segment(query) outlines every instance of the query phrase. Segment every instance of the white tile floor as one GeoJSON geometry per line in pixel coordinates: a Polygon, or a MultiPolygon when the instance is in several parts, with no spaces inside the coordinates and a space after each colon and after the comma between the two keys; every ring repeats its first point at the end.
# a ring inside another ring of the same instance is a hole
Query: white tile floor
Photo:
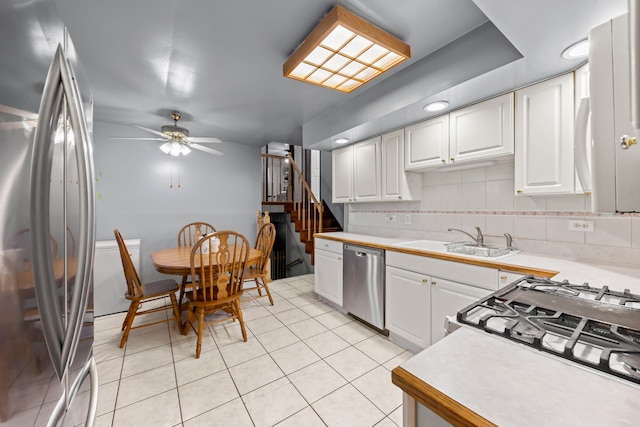
{"type": "MultiPolygon", "coordinates": [[[[125,349],[118,349],[124,313],[96,318],[95,358],[98,363],[100,384],[97,426],[142,425],[165,426],[350,426],[402,426],[401,391],[391,383],[391,370],[413,355],[389,341],[385,337],[318,301],[313,292],[313,274],[274,281],[270,284],[275,304],[271,307],[266,297],[242,304],[249,340],[243,343],[238,322],[225,322],[210,326],[204,337],[200,359],[195,359],[195,334],[192,330],[187,337],[180,335],[175,322],[164,323],[132,331],[125,349]]],[[[170,311],[146,316],[166,316],[170,311]]]]}

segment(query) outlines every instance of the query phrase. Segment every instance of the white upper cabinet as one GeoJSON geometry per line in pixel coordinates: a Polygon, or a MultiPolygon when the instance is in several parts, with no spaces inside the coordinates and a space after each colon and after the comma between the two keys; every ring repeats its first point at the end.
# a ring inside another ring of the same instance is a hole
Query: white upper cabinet
{"type": "Polygon", "coordinates": [[[432,119],[405,128],[406,147],[405,170],[421,170],[453,163],[460,163],[490,158],[506,156],[514,153],[514,137],[513,128],[514,106],[513,93],[508,93],[432,119]]]}
{"type": "Polygon", "coordinates": [[[365,141],[354,144],[354,176],[353,180],[354,194],[355,201],[379,201],[381,194],[381,137],[376,137],[365,141]]]}
{"type": "Polygon", "coordinates": [[[332,180],[333,186],[332,197],[333,203],[347,203],[353,201],[353,146],[349,146],[341,149],[337,149],[332,152],[332,180]]]}
{"type": "Polygon", "coordinates": [[[513,129],[514,115],[514,98],[513,93],[509,93],[450,113],[449,118],[450,139],[449,146],[449,162],[460,162],[514,154],[514,133],[513,129]]]}
{"type": "Polygon", "coordinates": [[[516,91],[516,110],[515,133],[516,137],[515,164],[515,187],[517,195],[573,194],[575,191],[573,134],[574,112],[574,89],[573,72],[516,91]]]}
{"type": "Polygon", "coordinates": [[[381,196],[381,150],[380,137],[376,137],[332,152],[333,164],[332,176],[333,192],[333,203],[342,203],[372,201],[379,201],[381,196]]]}
{"type": "Polygon", "coordinates": [[[405,128],[405,170],[418,170],[440,165],[446,162],[448,157],[449,137],[449,115],[447,114],[405,128]]]}
{"type": "Polygon", "coordinates": [[[382,163],[382,189],[381,200],[386,201],[410,200],[419,199],[419,190],[421,187],[421,177],[418,173],[405,172],[404,167],[404,130],[400,129],[381,136],[382,163]]]}

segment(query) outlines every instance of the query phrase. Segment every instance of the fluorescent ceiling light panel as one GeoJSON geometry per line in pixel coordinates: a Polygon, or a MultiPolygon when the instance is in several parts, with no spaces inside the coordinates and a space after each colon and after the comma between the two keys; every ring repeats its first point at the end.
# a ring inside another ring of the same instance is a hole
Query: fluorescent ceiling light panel
{"type": "Polygon", "coordinates": [[[348,93],[402,62],[410,58],[410,47],[405,43],[340,6],[336,5],[321,21],[283,65],[283,76],[348,93]]]}

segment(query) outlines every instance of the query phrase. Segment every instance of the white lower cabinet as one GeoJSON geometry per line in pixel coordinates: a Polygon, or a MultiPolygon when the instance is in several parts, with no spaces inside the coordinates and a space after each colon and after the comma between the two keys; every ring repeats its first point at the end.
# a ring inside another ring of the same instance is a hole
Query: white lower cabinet
{"type": "Polygon", "coordinates": [[[431,302],[429,278],[423,274],[391,267],[386,267],[385,316],[385,325],[388,330],[399,337],[421,348],[429,347],[431,341],[430,310],[431,302]]]}
{"type": "Polygon", "coordinates": [[[317,294],[338,305],[343,306],[343,259],[342,250],[343,246],[342,242],[332,241],[321,239],[316,239],[314,253],[314,290],[317,294]]]}
{"type": "Polygon", "coordinates": [[[431,326],[431,344],[433,344],[441,339],[445,337],[445,320],[446,316],[454,316],[461,309],[490,294],[493,291],[435,277],[431,279],[431,315],[432,319],[431,326]]]}
{"type": "Polygon", "coordinates": [[[445,316],[454,316],[459,310],[484,297],[498,289],[498,270],[490,268],[389,251],[386,255],[385,327],[390,331],[390,339],[407,346],[416,351],[426,348],[445,336],[445,316]]]}
{"type": "Polygon", "coordinates": [[[520,279],[525,275],[521,273],[514,273],[506,271],[500,270],[499,273],[499,281],[498,285],[500,289],[520,279]]]}

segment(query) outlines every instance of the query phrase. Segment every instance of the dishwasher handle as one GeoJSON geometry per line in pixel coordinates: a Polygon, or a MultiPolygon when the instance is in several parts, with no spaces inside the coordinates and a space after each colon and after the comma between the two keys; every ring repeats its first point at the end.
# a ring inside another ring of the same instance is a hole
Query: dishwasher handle
{"type": "Polygon", "coordinates": [[[349,244],[344,244],[343,248],[345,252],[346,251],[354,252],[354,256],[355,255],[359,257],[364,257],[368,255],[383,257],[385,252],[383,249],[379,249],[360,246],[349,244]]]}

